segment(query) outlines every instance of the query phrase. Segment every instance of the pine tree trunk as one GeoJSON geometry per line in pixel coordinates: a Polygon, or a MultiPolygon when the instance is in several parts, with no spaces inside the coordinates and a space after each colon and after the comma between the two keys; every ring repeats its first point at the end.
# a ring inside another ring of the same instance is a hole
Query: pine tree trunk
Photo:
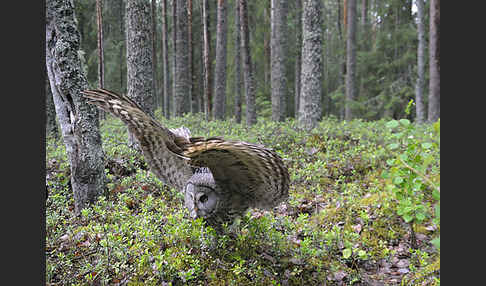
{"type": "Polygon", "coordinates": [[[168,40],[167,17],[167,0],[161,0],[162,35],[161,36],[162,44],[161,42],[162,48],[163,84],[163,99],[164,115],[166,118],[170,118],[170,102],[169,104],[170,96],[170,74],[169,59],[168,40]]]}
{"type": "Polygon", "coordinates": [[[356,13],[357,9],[356,4],[356,0],[347,0],[347,35],[346,54],[347,58],[346,69],[346,93],[345,116],[345,120],[351,120],[354,115],[353,105],[356,98],[357,93],[356,82],[356,25],[357,20],[356,13]]]}
{"type": "Polygon", "coordinates": [[[287,52],[287,6],[288,4],[286,0],[271,0],[271,91],[272,113],[272,121],[284,121],[287,114],[287,83],[286,60],[288,59],[287,52]]]}
{"type": "Polygon", "coordinates": [[[226,54],[227,32],[227,18],[226,7],[227,5],[225,0],[218,0],[217,5],[217,28],[216,51],[215,76],[213,114],[213,119],[224,120],[225,116],[226,79],[226,54]]]}
{"type": "MultiPolygon", "coordinates": [[[[265,94],[266,94],[268,88],[270,87],[271,83],[271,31],[267,28],[262,32],[264,33],[263,40],[263,47],[264,59],[263,57],[264,65],[264,85],[263,83],[265,94]]],[[[271,26],[271,5],[270,1],[261,1],[264,2],[264,27],[271,26]]]]}
{"type": "Polygon", "coordinates": [[[126,0],[126,24],[127,46],[127,90],[128,96],[137,102],[146,113],[153,115],[154,107],[153,101],[154,99],[153,89],[152,50],[151,25],[151,11],[149,2],[142,0],[126,0]]]}
{"type": "Polygon", "coordinates": [[[203,18],[203,31],[204,53],[204,71],[205,79],[204,77],[205,101],[205,110],[206,120],[210,120],[212,111],[211,112],[212,98],[212,63],[210,59],[211,50],[210,39],[210,35],[209,28],[210,20],[208,12],[209,10],[209,4],[208,0],[203,0],[201,5],[203,18]]]}
{"type": "Polygon", "coordinates": [[[152,49],[152,59],[153,81],[153,87],[154,105],[154,109],[158,108],[160,105],[160,99],[158,91],[159,89],[157,71],[157,63],[158,65],[157,56],[157,45],[156,38],[157,40],[156,19],[156,2],[155,0],[151,0],[151,27],[152,49]]]}
{"type": "Polygon", "coordinates": [[[416,94],[416,122],[420,124],[425,122],[426,118],[426,112],[424,99],[425,83],[425,46],[426,42],[425,35],[425,7],[424,0],[416,0],[417,10],[417,15],[418,21],[417,25],[418,35],[417,63],[417,71],[416,94]]]}
{"type": "Polygon", "coordinates": [[[171,112],[175,117],[175,104],[176,84],[176,64],[177,56],[176,58],[177,50],[176,34],[177,32],[177,0],[172,0],[172,95],[170,101],[170,108],[171,112]]]}
{"type": "Polygon", "coordinates": [[[237,123],[241,123],[242,111],[242,88],[241,90],[242,85],[241,64],[241,46],[240,23],[240,19],[239,6],[237,2],[235,5],[235,119],[237,123]]]}
{"type": "Polygon", "coordinates": [[[430,5],[430,23],[429,34],[430,32],[429,41],[429,70],[430,74],[429,79],[429,97],[428,122],[434,122],[438,120],[440,116],[440,0],[431,0],[430,5]]]}
{"type": "Polygon", "coordinates": [[[105,165],[101,139],[99,131],[99,115],[98,110],[95,106],[89,105],[81,94],[82,91],[88,88],[88,82],[82,69],[79,52],[80,46],[80,35],[77,28],[74,12],[73,2],[66,0],[51,0],[46,2],[46,65],[54,102],[71,170],[71,186],[74,193],[75,215],[80,215],[82,209],[93,203],[102,192],[104,187],[105,179],[104,169],[105,165]]]}
{"type": "Polygon", "coordinates": [[[296,44],[295,67],[295,82],[294,87],[295,85],[294,106],[294,116],[296,119],[298,118],[300,97],[301,85],[300,79],[301,75],[301,69],[302,47],[302,0],[296,0],[295,5],[296,3],[296,8],[298,12],[297,14],[296,37],[296,44]]]}
{"type": "Polygon", "coordinates": [[[51,137],[58,138],[59,135],[56,120],[55,106],[54,105],[53,98],[48,78],[46,78],[46,137],[51,137]]]}
{"type": "MultiPolygon", "coordinates": [[[[103,7],[101,0],[96,0],[97,22],[97,37],[98,59],[98,85],[100,88],[104,88],[104,51],[103,46],[104,41],[103,32],[103,19],[102,15],[103,7]]],[[[103,110],[99,110],[100,119],[105,119],[106,116],[103,110]]]]}
{"type": "MultiPolygon", "coordinates": [[[[125,56],[124,52],[126,49],[123,44],[120,44],[119,51],[119,63],[118,61],[119,69],[119,75],[120,85],[119,89],[121,93],[125,92],[124,88],[124,84],[123,79],[127,76],[123,74],[125,70],[126,72],[126,63],[125,56]]],[[[124,15],[124,5],[123,0],[119,0],[118,4],[119,12],[119,17],[120,25],[119,42],[121,43],[125,42],[125,33],[124,28],[125,24],[124,15]]]]}
{"type": "MultiPolygon", "coordinates": [[[[150,2],[142,0],[126,0],[126,19],[127,53],[127,95],[135,101],[147,113],[154,116],[154,100],[152,60],[151,13],[150,2]]],[[[129,141],[132,146],[138,146],[136,139],[130,132],[129,141]]]]}
{"type": "Polygon", "coordinates": [[[97,36],[98,58],[98,85],[100,88],[104,88],[104,61],[103,40],[103,30],[102,9],[103,9],[101,0],[96,0],[97,20],[97,36]]]}
{"type": "Polygon", "coordinates": [[[244,82],[246,94],[246,126],[252,126],[257,122],[255,100],[255,92],[254,81],[253,77],[251,55],[251,50],[249,44],[249,37],[247,4],[247,0],[239,0],[240,14],[240,21],[241,27],[240,31],[241,35],[241,44],[243,59],[244,82]]]}
{"type": "Polygon", "coordinates": [[[187,0],[181,0],[177,2],[176,12],[177,16],[176,17],[176,60],[174,80],[175,80],[174,107],[175,116],[181,116],[186,113],[190,112],[190,92],[191,80],[189,72],[188,41],[188,25],[187,4],[187,0]]]}
{"type": "Polygon", "coordinates": [[[188,56],[190,85],[189,91],[190,95],[190,113],[194,113],[198,112],[198,106],[197,102],[198,97],[195,89],[196,75],[195,77],[194,66],[195,62],[194,59],[193,38],[192,34],[193,34],[193,0],[188,0],[188,45],[188,56]]]}
{"type": "Polygon", "coordinates": [[[302,59],[300,104],[299,117],[299,122],[306,130],[310,130],[316,127],[321,117],[322,109],[321,105],[322,83],[322,40],[321,9],[321,5],[319,0],[304,0],[303,5],[303,36],[302,59]]]}

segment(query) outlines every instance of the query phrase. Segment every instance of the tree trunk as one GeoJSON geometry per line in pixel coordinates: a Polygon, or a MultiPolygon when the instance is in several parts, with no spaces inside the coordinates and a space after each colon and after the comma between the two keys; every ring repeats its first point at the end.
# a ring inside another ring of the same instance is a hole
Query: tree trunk
{"type": "MultiPolygon", "coordinates": [[[[103,45],[104,41],[103,32],[103,19],[102,15],[103,7],[101,0],[96,0],[97,20],[97,37],[98,59],[98,85],[100,88],[104,88],[104,50],[103,45]]],[[[105,119],[106,117],[104,111],[99,110],[100,119],[105,119]]]]}
{"type": "Polygon", "coordinates": [[[251,51],[249,43],[249,37],[247,5],[247,0],[239,0],[240,16],[240,21],[241,27],[240,31],[241,35],[241,44],[243,59],[244,82],[246,94],[246,122],[247,126],[252,126],[257,122],[255,100],[255,91],[253,75],[252,70],[251,51]]]}
{"type": "Polygon", "coordinates": [[[242,113],[241,115],[242,105],[242,93],[241,89],[242,85],[241,64],[241,46],[240,23],[240,19],[239,6],[237,2],[235,5],[235,119],[237,123],[241,123],[241,119],[242,113]]]}
{"type": "Polygon", "coordinates": [[[176,64],[177,56],[176,58],[177,50],[176,34],[177,30],[177,0],[172,0],[172,96],[170,100],[170,109],[173,115],[175,116],[175,104],[176,84],[176,64]]]}
{"type": "Polygon", "coordinates": [[[194,60],[193,37],[193,31],[192,27],[193,27],[193,0],[188,0],[188,8],[187,12],[188,18],[188,57],[190,85],[189,91],[190,97],[190,113],[194,113],[198,112],[198,108],[197,99],[198,97],[194,87],[197,85],[195,83],[196,79],[194,69],[194,60]]]}
{"type": "MultiPolygon", "coordinates": [[[[339,69],[338,81],[337,79],[338,85],[338,90],[341,92],[344,87],[344,79],[346,72],[346,62],[344,56],[337,54],[339,69]]],[[[345,46],[345,41],[344,43],[341,19],[341,0],[336,0],[337,4],[337,23],[336,21],[337,26],[339,42],[339,47],[344,46],[345,46]]],[[[342,106],[338,112],[339,112],[339,117],[340,119],[344,119],[345,107],[345,95],[343,98],[343,102],[342,106]]],[[[344,90],[343,95],[345,92],[344,90]]]]}
{"type": "MultiPolygon", "coordinates": [[[[142,0],[126,0],[126,19],[127,53],[127,95],[140,105],[143,111],[153,116],[154,114],[154,100],[152,60],[151,13],[150,2],[142,0]]],[[[129,141],[131,146],[138,146],[135,137],[129,132],[129,141]]]]}
{"type": "Polygon", "coordinates": [[[271,91],[272,113],[272,121],[284,121],[287,114],[287,81],[286,62],[288,58],[287,53],[287,6],[288,4],[286,0],[271,0],[271,91]]]}
{"type": "Polygon", "coordinates": [[[101,0],[96,0],[97,20],[97,36],[98,58],[98,84],[99,88],[104,88],[104,61],[103,40],[103,30],[102,9],[103,9],[101,0]]]}
{"type": "Polygon", "coordinates": [[[346,93],[345,116],[345,120],[351,120],[354,115],[353,105],[356,98],[357,93],[356,82],[356,24],[357,20],[356,13],[356,0],[347,0],[347,36],[346,53],[347,57],[346,70],[346,93]]]}
{"type": "MultiPolygon", "coordinates": [[[[264,33],[263,40],[263,47],[264,59],[263,57],[264,65],[264,82],[263,86],[266,95],[267,88],[270,87],[271,83],[271,31],[267,28],[262,32],[264,33]]],[[[261,1],[264,2],[264,27],[271,26],[271,5],[270,1],[261,1]]]]}
{"type": "Polygon", "coordinates": [[[417,71],[416,94],[416,122],[420,124],[425,122],[426,118],[426,112],[424,99],[425,83],[425,46],[426,42],[425,35],[425,7],[424,0],[416,0],[417,9],[417,13],[418,21],[417,25],[418,35],[417,63],[417,71]]]}
{"type": "Polygon", "coordinates": [[[58,138],[59,136],[56,120],[55,106],[54,105],[53,98],[49,82],[49,78],[46,78],[46,137],[51,137],[58,138]]]}
{"type": "Polygon", "coordinates": [[[430,71],[429,80],[429,97],[428,122],[436,122],[440,117],[440,0],[431,0],[430,5],[430,14],[429,59],[429,73],[430,71]]]}
{"type": "MultiPolygon", "coordinates": [[[[124,53],[126,49],[123,44],[120,44],[119,53],[119,69],[120,89],[119,87],[120,92],[125,92],[124,87],[123,79],[125,78],[124,71],[126,71],[126,59],[124,53]]],[[[125,33],[124,28],[125,24],[124,15],[124,11],[123,0],[119,0],[118,4],[119,9],[120,31],[119,38],[119,42],[122,43],[125,41],[125,33]]]]}
{"type": "Polygon", "coordinates": [[[227,32],[227,14],[226,1],[222,0],[218,0],[217,5],[217,29],[216,50],[215,77],[214,94],[213,115],[213,119],[224,120],[225,116],[225,108],[226,86],[226,54],[227,32]]]}
{"type": "Polygon", "coordinates": [[[208,12],[209,10],[209,4],[208,0],[203,0],[201,5],[203,18],[203,30],[204,52],[204,72],[205,76],[204,80],[205,98],[205,110],[206,120],[210,120],[211,116],[212,90],[212,63],[210,60],[211,47],[210,42],[210,35],[209,28],[210,20],[208,12]]]}
{"type": "Polygon", "coordinates": [[[167,0],[161,0],[162,36],[161,34],[162,44],[161,42],[162,48],[163,84],[163,99],[164,115],[166,118],[170,118],[170,105],[169,101],[170,97],[170,75],[169,60],[168,43],[168,39],[167,34],[168,36],[167,21],[167,0]]]}
{"type": "Polygon", "coordinates": [[[301,85],[300,79],[301,75],[301,69],[302,47],[302,0],[296,0],[295,5],[296,3],[296,8],[298,12],[297,14],[296,37],[296,44],[295,67],[295,85],[294,106],[294,116],[296,119],[298,118],[300,97],[301,85]]]}
{"type": "Polygon", "coordinates": [[[142,0],[126,0],[126,24],[127,46],[127,95],[138,103],[144,112],[153,115],[154,107],[153,101],[154,99],[153,89],[152,50],[151,25],[151,15],[149,2],[142,0]]]}
{"type": "Polygon", "coordinates": [[[96,107],[88,104],[80,92],[88,88],[88,82],[82,68],[79,54],[80,42],[80,35],[77,30],[73,2],[66,0],[51,0],[46,2],[47,9],[46,16],[46,65],[54,102],[71,170],[71,185],[74,196],[75,214],[80,215],[82,209],[86,207],[89,203],[93,203],[102,192],[105,181],[104,167],[105,167],[101,138],[99,131],[99,113],[96,107]]]}
{"type": "Polygon", "coordinates": [[[321,117],[322,109],[321,105],[322,83],[322,40],[321,9],[321,5],[319,0],[305,0],[303,3],[303,36],[302,59],[301,82],[301,88],[299,118],[299,122],[306,130],[310,130],[316,127],[321,117]]]}
{"type": "Polygon", "coordinates": [[[175,116],[181,116],[190,111],[190,90],[191,80],[189,72],[188,41],[188,25],[187,4],[187,0],[179,0],[177,4],[176,11],[177,16],[176,17],[176,60],[174,80],[175,80],[174,107],[175,116]]]}
{"type": "Polygon", "coordinates": [[[155,0],[151,0],[151,25],[152,47],[152,58],[153,81],[152,83],[153,85],[152,90],[153,88],[154,104],[154,109],[155,109],[160,106],[160,98],[158,92],[159,89],[157,71],[157,48],[156,41],[157,37],[156,20],[156,2],[155,0]]]}

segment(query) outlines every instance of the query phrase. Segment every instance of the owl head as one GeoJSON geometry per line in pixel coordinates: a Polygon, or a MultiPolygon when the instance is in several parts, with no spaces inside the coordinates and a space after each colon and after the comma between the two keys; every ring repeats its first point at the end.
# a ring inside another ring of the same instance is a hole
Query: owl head
{"type": "Polygon", "coordinates": [[[201,217],[208,220],[214,214],[218,211],[221,203],[221,193],[213,178],[212,174],[208,171],[201,171],[195,173],[188,181],[185,187],[184,197],[185,205],[189,212],[190,216],[194,219],[201,217]]]}

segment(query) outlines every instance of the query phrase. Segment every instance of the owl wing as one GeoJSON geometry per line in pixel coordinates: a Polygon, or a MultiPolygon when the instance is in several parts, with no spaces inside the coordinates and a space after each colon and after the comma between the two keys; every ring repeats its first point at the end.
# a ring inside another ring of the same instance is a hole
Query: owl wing
{"type": "Polygon", "coordinates": [[[164,183],[181,191],[192,174],[192,168],[181,155],[183,151],[180,146],[187,144],[190,134],[189,130],[185,127],[177,129],[171,130],[163,126],[157,121],[149,115],[144,112],[137,103],[127,96],[118,94],[104,89],[96,89],[83,91],[84,96],[89,99],[88,103],[91,103],[121,119],[127,125],[129,130],[137,139],[145,159],[152,172],[164,183]]]}
{"type": "Polygon", "coordinates": [[[199,137],[197,138],[190,138],[189,143],[180,145],[183,150],[182,155],[189,158],[189,164],[196,166],[209,168],[217,184],[222,187],[225,191],[238,193],[246,197],[251,203],[251,207],[269,209],[275,206],[282,201],[288,199],[289,180],[289,173],[280,156],[272,150],[259,145],[244,142],[226,141],[221,138],[212,138],[204,139],[199,137]]]}

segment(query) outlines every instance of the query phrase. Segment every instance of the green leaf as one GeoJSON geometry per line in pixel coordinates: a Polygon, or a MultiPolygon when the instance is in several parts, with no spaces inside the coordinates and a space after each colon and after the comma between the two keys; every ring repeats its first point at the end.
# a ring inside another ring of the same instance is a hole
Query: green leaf
{"type": "Polygon", "coordinates": [[[397,149],[399,145],[396,143],[392,143],[388,145],[388,148],[392,150],[397,149]]]}
{"type": "Polygon", "coordinates": [[[393,183],[396,185],[398,185],[402,183],[404,181],[402,177],[398,176],[393,179],[393,183]]]}
{"type": "Polygon", "coordinates": [[[422,148],[427,149],[433,148],[431,147],[433,146],[432,143],[428,142],[425,142],[421,144],[422,148]]]}
{"type": "Polygon", "coordinates": [[[392,120],[388,122],[387,121],[386,126],[391,129],[395,128],[399,126],[399,122],[396,120],[392,120]]]}
{"type": "Polygon", "coordinates": [[[420,212],[419,212],[417,213],[416,214],[416,218],[419,223],[423,221],[425,218],[426,217],[424,213],[420,212]]]}
{"type": "Polygon", "coordinates": [[[403,215],[403,217],[405,221],[406,222],[408,223],[412,221],[414,217],[410,214],[406,213],[408,214],[403,215]]]}
{"type": "Polygon", "coordinates": [[[358,252],[358,256],[362,259],[364,260],[368,258],[368,256],[365,250],[359,250],[358,252]]]}
{"type": "Polygon", "coordinates": [[[432,191],[432,197],[436,200],[440,200],[440,192],[435,189],[432,191]]]}
{"type": "Polygon", "coordinates": [[[352,250],[349,248],[347,248],[343,250],[342,254],[344,259],[346,259],[350,257],[352,253],[352,250]]]}
{"type": "Polygon", "coordinates": [[[436,248],[440,250],[440,236],[437,237],[432,240],[431,241],[431,242],[436,248]]]}
{"type": "Polygon", "coordinates": [[[407,119],[400,119],[399,122],[401,124],[404,126],[408,126],[410,125],[410,121],[407,119]]]}

